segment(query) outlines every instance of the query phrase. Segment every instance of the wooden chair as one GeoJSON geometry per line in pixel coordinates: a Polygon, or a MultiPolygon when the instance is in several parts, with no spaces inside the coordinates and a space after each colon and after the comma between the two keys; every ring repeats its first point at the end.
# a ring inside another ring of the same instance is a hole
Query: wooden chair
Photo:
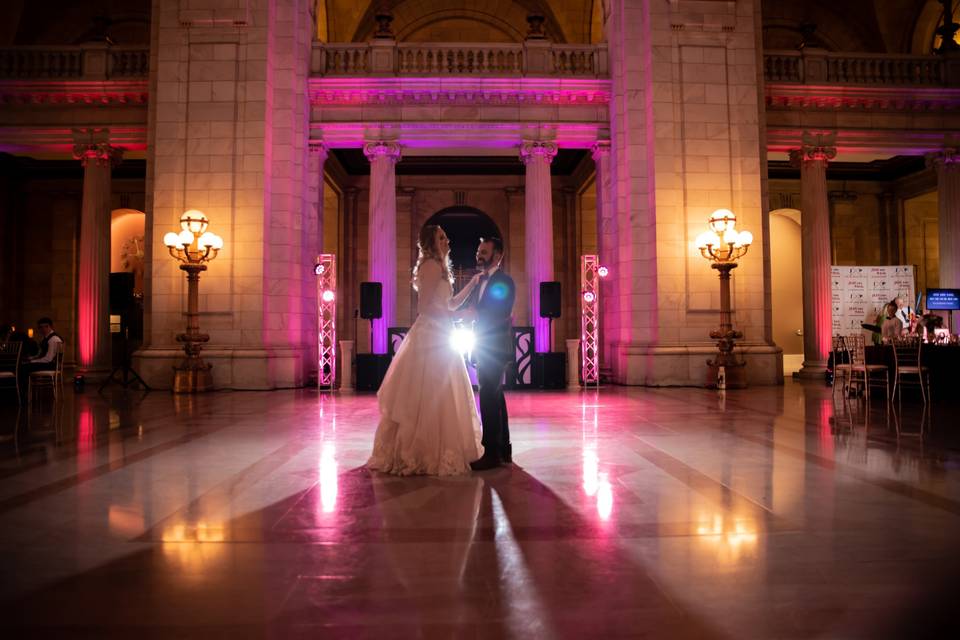
{"type": "Polygon", "coordinates": [[[915,384],[919,386],[924,404],[929,400],[929,368],[922,365],[923,341],[916,336],[897,339],[893,341],[895,364],[894,391],[899,401],[902,396],[902,388],[904,384],[915,384]],[[916,382],[912,382],[911,378],[916,378],[916,382]]]}
{"type": "Polygon", "coordinates": [[[851,367],[850,354],[844,336],[840,335],[834,335],[832,340],[833,344],[834,394],[838,387],[842,388],[846,395],[849,386],[851,375],[851,367]]]}
{"type": "MultiPolygon", "coordinates": [[[[850,374],[851,382],[859,378],[863,380],[865,399],[869,402],[871,386],[879,386],[880,382],[877,379],[877,374],[882,374],[882,383],[885,389],[889,391],[889,368],[884,364],[867,364],[865,358],[865,340],[863,334],[854,334],[847,337],[847,341],[850,348],[850,359],[851,365],[850,374]]],[[[887,395],[889,401],[889,392],[887,395]]]]}
{"type": "Polygon", "coordinates": [[[28,402],[33,402],[34,395],[41,389],[45,387],[51,387],[53,395],[54,402],[61,400],[63,381],[63,361],[64,357],[63,344],[55,357],[55,368],[51,370],[33,371],[28,378],[28,402]]]}
{"type": "Polygon", "coordinates": [[[22,342],[6,342],[0,344],[0,383],[11,383],[16,392],[18,404],[20,403],[19,378],[19,374],[20,358],[22,350],[22,342]]]}

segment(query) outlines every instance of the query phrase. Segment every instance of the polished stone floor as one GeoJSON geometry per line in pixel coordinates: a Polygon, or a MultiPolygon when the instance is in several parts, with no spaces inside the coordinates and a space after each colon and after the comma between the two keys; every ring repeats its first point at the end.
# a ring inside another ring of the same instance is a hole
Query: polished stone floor
{"type": "Polygon", "coordinates": [[[4,638],[933,638],[960,637],[956,605],[960,575],[960,450],[955,407],[926,412],[908,403],[894,413],[876,398],[867,412],[862,401],[837,399],[822,385],[787,382],[786,386],[725,392],[691,389],[608,388],[598,392],[508,393],[515,466],[458,478],[393,478],[363,470],[377,418],[374,396],[320,394],[310,390],[175,397],[165,393],[68,393],[60,409],[0,410],[0,632],[4,638]]]}

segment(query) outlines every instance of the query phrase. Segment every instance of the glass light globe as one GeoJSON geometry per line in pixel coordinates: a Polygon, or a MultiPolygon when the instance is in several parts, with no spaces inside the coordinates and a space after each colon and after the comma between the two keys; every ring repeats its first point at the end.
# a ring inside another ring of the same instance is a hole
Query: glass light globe
{"type": "Polygon", "coordinates": [[[178,246],[179,242],[179,235],[175,232],[169,232],[164,235],[163,240],[164,245],[170,248],[178,246]]]}
{"type": "Polygon", "coordinates": [[[192,244],[194,240],[194,234],[189,231],[185,229],[179,233],[178,238],[178,244],[182,246],[188,246],[192,244]]]}
{"type": "Polygon", "coordinates": [[[747,247],[751,245],[753,241],[753,237],[751,232],[745,230],[740,232],[738,236],[738,242],[737,246],[747,247]]]}
{"type": "Polygon", "coordinates": [[[695,241],[697,249],[706,249],[710,241],[711,232],[707,231],[702,233],[698,235],[695,241]]]}
{"type": "Polygon", "coordinates": [[[721,238],[716,232],[710,231],[706,233],[706,245],[711,246],[717,247],[721,245],[721,238]]]}
{"type": "Polygon", "coordinates": [[[222,249],[224,245],[223,238],[216,234],[210,234],[213,236],[212,241],[213,241],[212,248],[218,251],[222,249]]]}
{"type": "Polygon", "coordinates": [[[731,211],[727,209],[718,209],[712,213],[709,219],[709,224],[712,230],[718,234],[722,233],[728,229],[732,229],[735,225],[736,221],[736,215],[731,211]]]}
{"type": "Polygon", "coordinates": [[[728,227],[723,233],[723,243],[726,245],[736,245],[739,239],[739,233],[732,227],[728,227]]]}
{"type": "Polygon", "coordinates": [[[183,213],[180,220],[182,230],[189,230],[195,235],[203,234],[206,230],[208,225],[208,218],[204,213],[198,210],[192,209],[183,213]]]}
{"type": "Polygon", "coordinates": [[[212,247],[214,244],[214,234],[210,232],[205,232],[199,237],[198,241],[198,246],[206,248],[207,247],[212,247]]]}

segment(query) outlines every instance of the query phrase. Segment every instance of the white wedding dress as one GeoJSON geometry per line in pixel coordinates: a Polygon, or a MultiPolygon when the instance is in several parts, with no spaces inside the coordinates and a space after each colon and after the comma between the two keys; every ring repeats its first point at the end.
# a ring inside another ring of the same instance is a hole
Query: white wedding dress
{"type": "Polygon", "coordinates": [[[450,338],[453,327],[450,310],[452,286],[441,274],[440,264],[434,260],[426,260],[417,271],[416,282],[418,293],[418,316],[392,360],[378,394],[381,418],[375,434],[373,451],[367,465],[370,469],[398,475],[456,475],[470,472],[469,463],[482,457],[481,425],[464,359],[451,345],[450,338]]]}

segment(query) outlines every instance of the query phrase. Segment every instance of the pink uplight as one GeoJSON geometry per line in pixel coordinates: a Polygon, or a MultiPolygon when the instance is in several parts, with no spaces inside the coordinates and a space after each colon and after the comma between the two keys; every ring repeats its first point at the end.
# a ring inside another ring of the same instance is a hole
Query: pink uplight
{"type": "Polygon", "coordinates": [[[595,299],[595,295],[593,292],[587,291],[589,292],[584,292],[583,297],[585,302],[590,303],[592,303],[595,299]]]}
{"type": "Polygon", "coordinates": [[[334,300],[335,296],[334,292],[331,290],[325,290],[322,294],[322,300],[325,302],[331,302],[334,300]]]}
{"type": "Polygon", "coordinates": [[[609,274],[609,269],[605,266],[600,266],[597,271],[598,275],[602,278],[606,278],[609,274]]]}

